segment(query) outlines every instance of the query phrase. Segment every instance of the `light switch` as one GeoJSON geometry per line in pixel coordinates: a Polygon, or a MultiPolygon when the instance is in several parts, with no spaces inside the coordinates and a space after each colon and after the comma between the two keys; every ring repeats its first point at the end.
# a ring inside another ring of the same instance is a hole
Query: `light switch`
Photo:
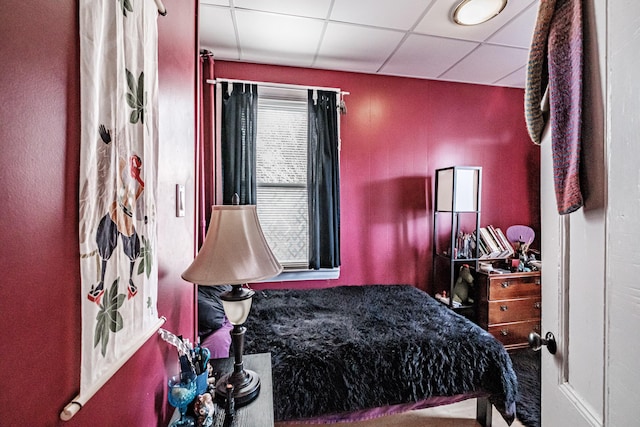
{"type": "Polygon", "coordinates": [[[185,189],[184,185],[180,184],[176,184],[176,217],[185,217],[185,189]]]}

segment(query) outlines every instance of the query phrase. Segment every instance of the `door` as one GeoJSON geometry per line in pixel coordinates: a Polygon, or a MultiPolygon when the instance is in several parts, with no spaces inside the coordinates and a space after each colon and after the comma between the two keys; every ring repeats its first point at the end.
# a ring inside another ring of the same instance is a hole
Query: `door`
{"type": "Polygon", "coordinates": [[[556,355],[551,355],[545,347],[541,348],[542,384],[541,414],[543,427],[568,426],[577,427],[602,425],[602,414],[604,366],[604,258],[601,252],[604,247],[603,234],[603,222],[601,216],[587,218],[581,210],[566,216],[557,215],[551,163],[550,138],[545,137],[541,149],[541,173],[542,273],[542,337],[549,331],[554,334],[557,345],[556,355]]]}
{"type": "Polygon", "coordinates": [[[542,337],[549,331],[555,335],[558,351],[553,355],[542,347],[542,394],[541,411],[543,427],[570,426],[574,427],[603,425],[604,412],[605,356],[605,266],[606,260],[605,217],[606,213],[605,198],[606,183],[605,174],[604,114],[603,79],[599,77],[600,70],[605,70],[601,62],[605,56],[597,52],[598,47],[603,53],[605,44],[596,28],[604,29],[606,14],[595,11],[605,12],[606,0],[584,1],[584,73],[583,131],[581,167],[585,172],[582,183],[585,206],[572,214],[561,216],[557,213],[553,176],[550,131],[546,129],[541,148],[541,210],[542,290],[542,337]]]}

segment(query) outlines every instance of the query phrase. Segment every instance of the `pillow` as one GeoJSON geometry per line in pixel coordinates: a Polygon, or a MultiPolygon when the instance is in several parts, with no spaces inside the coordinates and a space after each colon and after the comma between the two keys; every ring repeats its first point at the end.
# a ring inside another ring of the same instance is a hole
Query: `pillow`
{"type": "Polygon", "coordinates": [[[232,289],[231,285],[224,285],[220,286],[198,286],[198,333],[200,337],[206,336],[218,330],[222,325],[225,319],[225,315],[220,295],[232,289]]]}
{"type": "Polygon", "coordinates": [[[233,326],[226,318],[221,328],[205,337],[201,337],[201,341],[200,346],[210,349],[210,359],[225,358],[230,357],[231,337],[230,331],[231,333],[233,326]]]}

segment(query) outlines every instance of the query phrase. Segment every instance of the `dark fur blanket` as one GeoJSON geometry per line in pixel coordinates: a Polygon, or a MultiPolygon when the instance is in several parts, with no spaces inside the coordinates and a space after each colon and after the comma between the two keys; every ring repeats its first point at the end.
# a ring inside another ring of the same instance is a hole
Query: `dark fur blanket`
{"type": "Polygon", "coordinates": [[[412,286],[394,285],[372,285],[368,286],[348,286],[311,290],[270,290],[257,292],[247,324],[245,354],[270,352],[272,357],[274,408],[276,421],[299,420],[390,405],[415,402],[435,396],[447,396],[486,391],[492,402],[510,424],[514,417],[517,384],[510,358],[500,343],[487,332],[412,286]]]}

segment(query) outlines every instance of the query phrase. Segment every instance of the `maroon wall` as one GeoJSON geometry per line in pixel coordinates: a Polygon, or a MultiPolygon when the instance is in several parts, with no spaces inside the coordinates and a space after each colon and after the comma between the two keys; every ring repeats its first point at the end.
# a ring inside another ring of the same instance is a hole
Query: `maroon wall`
{"type": "Polygon", "coordinates": [[[525,127],[523,108],[523,90],[372,75],[216,61],[216,77],[342,88],[351,94],[345,97],[349,113],[341,118],[342,149],[341,154],[341,278],[336,281],[267,284],[262,287],[317,286],[408,283],[430,291],[432,208],[432,181],[435,169],[455,165],[477,165],[483,167],[482,207],[481,222],[505,229],[511,224],[528,224],[539,233],[539,149],[530,142],[525,127]]]}
{"type": "MultiPolygon", "coordinates": [[[[7,0],[0,16],[1,55],[0,106],[0,181],[3,185],[0,257],[2,280],[0,288],[0,356],[5,375],[0,394],[1,425],[165,425],[169,411],[163,384],[168,374],[177,369],[174,351],[154,335],[69,423],[59,421],[59,412],[78,393],[80,354],[80,287],[78,249],[78,176],[80,143],[78,2],[30,2],[7,0]]],[[[217,62],[218,76],[339,87],[352,93],[347,97],[348,115],[342,119],[342,277],[337,281],[304,284],[308,286],[375,283],[410,283],[425,288],[430,267],[431,179],[435,168],[458,164],[477,164],[484,167],[483,222],[503,227],[513,223],[532,224],[539,231],[538,200],[539,153],[527,140],[522,117],[522,90],[517,90],[345,73],[217,62]]],[[[187,336],[194,334],[193,288],[179,278],[193,254],[194,123],[195,41],[195,2],[164,0],[170,14],[159,18],[160,154],[158,218],[159,312],[168,318],[165,328],[187,336]],[[188,186],[187,217],[174,218],[174,187],[177,182],[188,186]]]]}
{"type": "MultiPolygon", "coordinates": [[[[168,413],[173,411],[166,402],[165,378],[177,370],[177,358],[171,348],[155,334],[86,405],[70,422],[59,421],[60,410],[79,392],[80,341],[80,298],[87,293],[80,290],[78,243],[78,182],[80,135],[80,98],[78,2],[29,2],[9,0],[4,2],[0,22],[1,49],[0,112],[0,181],[3,185],[2,214],[0,218],[0,259],[2,275],[0,290],[0,357],[4,377],[0,389],[0,425],[69,426],[166,425],[168,413]]],[[[195,2],[164,0],[170,14],[159,18],[159,72],[160,130],[158,212],[159,314],[167,317],[165,328],[192,337],[194,332],[194,288],[181,280],[180,274],[193,257],[193,194],[189,192],[187,217],[176,219],[173,195],[176,183],[183,183],[192,191],[194,159],[195,2]]]]}

